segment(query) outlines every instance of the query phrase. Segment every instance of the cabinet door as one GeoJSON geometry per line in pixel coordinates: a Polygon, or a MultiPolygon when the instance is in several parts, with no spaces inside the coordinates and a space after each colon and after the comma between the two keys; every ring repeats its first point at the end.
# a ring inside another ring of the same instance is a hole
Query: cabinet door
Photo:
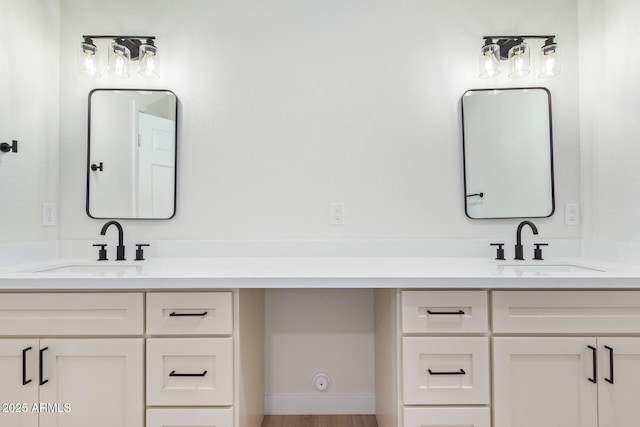
{"type": "Polygon", "coordinates": [[[234,427],[233,408],[176,408],[166,409],[154,408],[147,410],[147,414],[146,427],[181,427],[185,426],[194,427],[234,427]]]}
{"type": "Polygon", "coordinates": [[[40,352],[42,352],[42,380],[44,384],[40,386],[40,403],[52,405],[40,411],[40,427],[142,427],[144,415],[143,398],[143,339],[43,339],[40,343],[40,352]]]}
{"type": "Polygon", "coordinates": [[[422,404],[488,404],[490,400],[489,347],[488,338],[480,337],[404,337],[402,341],[403,345],[403,403],[409,405],[422,404]]]}
{"type": "Polygon", "coordinates": [[[233,344],[232,337],[226,338],[193,338],[189,339],[175,338],[148,339],[146,356],[147,402],[148,406],[231,406],[233,402],[233,344]]]}
{"type": "Polygon", "coordinates": [[[472,408],[458,407],[444,407],[440,408],[436,407],[404,407],[404,427],[490,427],[490,408],[486,407],[476,407],[472,408]]]}
{"type": "Polygon", "coordinates": [[[596,343],[595,338],[493,338],[494,360],[494,427],[596,427],[598,422],[597,417],[597,385],[588,379],[594,379],[594,350],[596,343]]]}
{"type": "Polygon", "coordinates": [[[640,425],[640,407],[638,398],[640,391],[640,338],[598,338],[599,354],[599,427],[636,427],[640,425]]]}
{"type": "Polygon", "coordinates": [[[16,427],[38,427],[38,413],[33,411],[33,405],[38,403],[38,383],[37,379],[38,371],[37,363],[38,345],[38,340],[34,339],[28,340],[20,340],[2,339],[0,343],[0,378],[2,382],[0,386],[0,425],[16,427]]]}

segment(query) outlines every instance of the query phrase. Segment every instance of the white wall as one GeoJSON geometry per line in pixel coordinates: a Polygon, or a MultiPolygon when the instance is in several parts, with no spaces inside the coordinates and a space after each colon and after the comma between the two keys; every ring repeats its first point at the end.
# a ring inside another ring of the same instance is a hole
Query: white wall
{"type": "MultiPolygon", "coordinates": [[[[168,239],[416,239],[513,238],[516,220],[471,221],[464,216],[459,98],[468,88],[545,85],[552,91],[557,207],[580,201],[579,129],[578,116],[577,0],[452,0],[440,1],[282,0],[210,1],[188,0],[61,0],[60,236],[64,239],[96,239],[103,221],[89,219],[84,213],[87,95],[95,87],[161,88],[173,90],[179,98],[178,205],[176,217],[169,221],[125,221],[126,238],[133,240],[168,239]],[[555,33],[564,50],[562,75],[548,82],[532,77],[510,82],[505,73],[491,83],[477,78],[477,54],[487,34],[555,33]],[[136,75],[124,82],[105,75],[99,82],[84,78],[76,73],[76,49],[82,34],[155,34],[162,61],[161,79],[149,82],[136,75]],[[345,226],[329,225],[329,202],[345,202],[345,226]]],[[[373,393],[372,295],[332,290],[317,296],[312,290],[268,292],[266,309],[267,355],[267,404],[292,407],[307,395],[319,396],[311,390],[310,374],[326,368],[334,379],[333,395],[367,396],[373,393]],[[323,324],[321,301],[331,309],[331,325],[323,324]],[[335,358],[340,350],[351,339],[362,344],[335,358]],[[354,319],[360,327],[354,334],[350,329],[354,319]],[[330,349],[313,353],[312,346],[330,349]]],[[[542,238],[580,238],[581,227],[564,227],[562,214],[537,221],[542,238]]],[[[309,403],[330,407],[319,397],[309,403]]]]}
{"type": "Polygon", "coordinates": [[[18,139],[18,153],[0,153],[0,244],[37,241],[56,238],[57,227],[42,227],[41,206],[43,202],[55,202],[57,198],[58,133],[59,23],[60,15],[59,0],[0,0],[0,143],[18,139]]]}
{"type": "MultiPolygon", "coordinates": [[[[512,238],[516,221],[471,221],[464,217],[459,98],[470,87],[548,85],[553,95],[557,205],[579,202],[579,170],[576,0],[390,1],[331,0],[269,1],[62,0],[61,66],[60,237],[66,239],[95,239],[102,221],[89,219],[84,212],[87,94],[93,87],[145,87],[173,89],[180,101],[180,117],[177,216],[170,221],[125,223],[128,239],[344,239],[512,238]],[[564,50],[563,74],[548,82],[532,78],[510,81],[504,74],[492,83],[477,78],[477,55],[485,33],[550,33],[555,33],[564,50]],[[156,36],[162,61],[161,80],[148,82],[136,75],[125,82],[108,76],[94,82],[77,74],[75,51],[83,33],[150,33],[156,36]],[[345,226],[329,225],[329,202],[345,202],[345,226]]],[[[564,226],[561,214],[537,221],[543,238],[580,238],[581,228],[564,226]]]]}
{"type": "Polygon", "coordinates": [[[270,289],[266,291],[265,356],[266,377],[265,382],[266,411],[273,414],[346,413],[373,413],[375,404],[373,289],[344,289],[338,290],[316,289],[270,289]],[[330,375],[331,385],[327,391],[321,393],[315,389],[312,382],[314,375],[321,372],[330,375]]]}
{"type": "MultiPolygon", "coordinates": [[[[596,0],[579,0],[580,44],[580,105],[581,115],[580,136],[583,149],[583,194],[587,203],[585,239],[633,243],[640,243],[640,171],[640,55],[635,47],[640,37],[640,29],[636,17],[640,15],[640,2],[617,0],[600,1],[596,0]]],[[[637,263],[639,253],[636,248],[634,257],[637,263]]]]}

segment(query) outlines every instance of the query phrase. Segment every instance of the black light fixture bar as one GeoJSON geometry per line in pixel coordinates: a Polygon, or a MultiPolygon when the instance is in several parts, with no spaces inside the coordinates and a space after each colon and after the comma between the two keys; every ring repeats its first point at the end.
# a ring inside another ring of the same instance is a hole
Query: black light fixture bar
{"type": "Polygon", "coordinates": [[[129,49],[131,58],[133,60],[137,60],[139,57],[139,48],[141,44],[145,41],[150,44],[153,44],[153,40],[155,40],[155,36],[133,36],[111,35],[83,35],[83,38],[87,41],[92,42],[92,39],[112,39],[118,43],[125,46],[129,49]]]}
{"type": "Polygon", "coordinates": [[[81,36],[84,38],[97,39],[148,39],[155,40],[155,36],[135,36],[109,35],[85,35],[81,36]]]}
{"type": "Polygon", "coordinates": [[[483,36],[484,39],[538,39],[543,39],[554,38],[557,36],[553,35],[501,35],[497,36],[483,36]]]}
{"type": "Polygon", "coordinates": [[[508,59],[508,53],[511,48],[516,45],[520,44],[525,39],[546,39],[546,44],[553,43],[553,41],[556,36],[554,35],[502,35],[498,36],[483,36],[484,41],[485,39],[485,44],[494,43],[498,44],[500,48],[500,59],[504,60],[508,59]]]}

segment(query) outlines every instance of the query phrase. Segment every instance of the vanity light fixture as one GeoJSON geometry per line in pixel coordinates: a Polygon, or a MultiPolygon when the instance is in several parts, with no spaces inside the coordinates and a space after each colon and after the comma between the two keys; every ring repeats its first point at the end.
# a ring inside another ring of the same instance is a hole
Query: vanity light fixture
{"type": "Polygon", "coordinates": [[[533,39],[541,39],[546,40],[540,51],[539,70],[538,78],[547,78],[555,76],[560,73],[558,46],[555,42],[555,35],[515,35],[513,36],[483,36],[484,44],[481,49],[479,68],[479,77],[485,79],[493,78],[500,74],[500,61],[508,61],[508,77],[513,78],[519,78],[527,76],[530,72],[530,55],[529,44],[524,40],[533,39]]]}
{"type": "Polygon", "coordinates": [[[157,59],[158,50],[154,42],[155,36],[126,36],[84,35],[80,47],[78,61],[78,68],[81,75],[93,78],[100,77],[98,48],[93,40],[108,39],[112,40],[108,47],[108,72],[112,75],[121,78],[130,78],[130,61],[139,61],[139,74],[147,78],[154,79],[159,79],[157,59]]]}

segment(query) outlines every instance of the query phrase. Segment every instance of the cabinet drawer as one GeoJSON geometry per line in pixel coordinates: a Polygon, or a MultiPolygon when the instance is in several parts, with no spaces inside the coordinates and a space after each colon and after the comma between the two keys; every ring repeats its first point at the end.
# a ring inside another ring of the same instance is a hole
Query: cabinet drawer
{"type": "Polygon", "coordinates": [[[402,291],[402,333],[482,333],[488,331],[487,298],[487,293],[483,291],[402,291]]]}
{"type": "Polygon", "coordinates": [[[146,427],[182,427],[186,426],[193,427],[233,427],[233,408],[197,409],[166,409],[154,408],[147,410],[146,427]]]}
{"type": "Polygon", "coordinates": [[[93,336],[108,335],[143,335],[143,298],[141,293],[32,293],[0,294],[0,335],[10,336],[23,335],[89,335],[93,336]]]}
{"type": "Polygon", "coordinates": [[[232,292],[212,292],[184,293],[147,293],[147,333],[151,335],[183,335],[196,334],[231,335],[233,326],[232,313],[232,292]]]}
{"type": "Polygon", "coordinates": [[[447,338],[403,337],[403,396],[405,404],[489,404],[489,343],[488,338],[480,337],[476,338],[466,337],[447,338]]]}
{"type": "Polygon", "coordinates": [[[484,408],[468,408],[460,407],[458,408],[404,408],[404,427],[458,427],[462,426],[467,427],[490,427],[490,410],[488,407],[484,408]]]}
{"type": "Polygon", "coordinates": [[[186,405],[191,406],[223,406],[232,405],[233,399],[233,355],[232,338],[166,339],[147,339],[146,371],[147,375],[147,404],[151,406],[186,405]]]}
{"type": "Polygon", "coordinates": [[[640,333],[640,292],[634,291],[493,291],[493,330],[497,333],[640,333]]]}

